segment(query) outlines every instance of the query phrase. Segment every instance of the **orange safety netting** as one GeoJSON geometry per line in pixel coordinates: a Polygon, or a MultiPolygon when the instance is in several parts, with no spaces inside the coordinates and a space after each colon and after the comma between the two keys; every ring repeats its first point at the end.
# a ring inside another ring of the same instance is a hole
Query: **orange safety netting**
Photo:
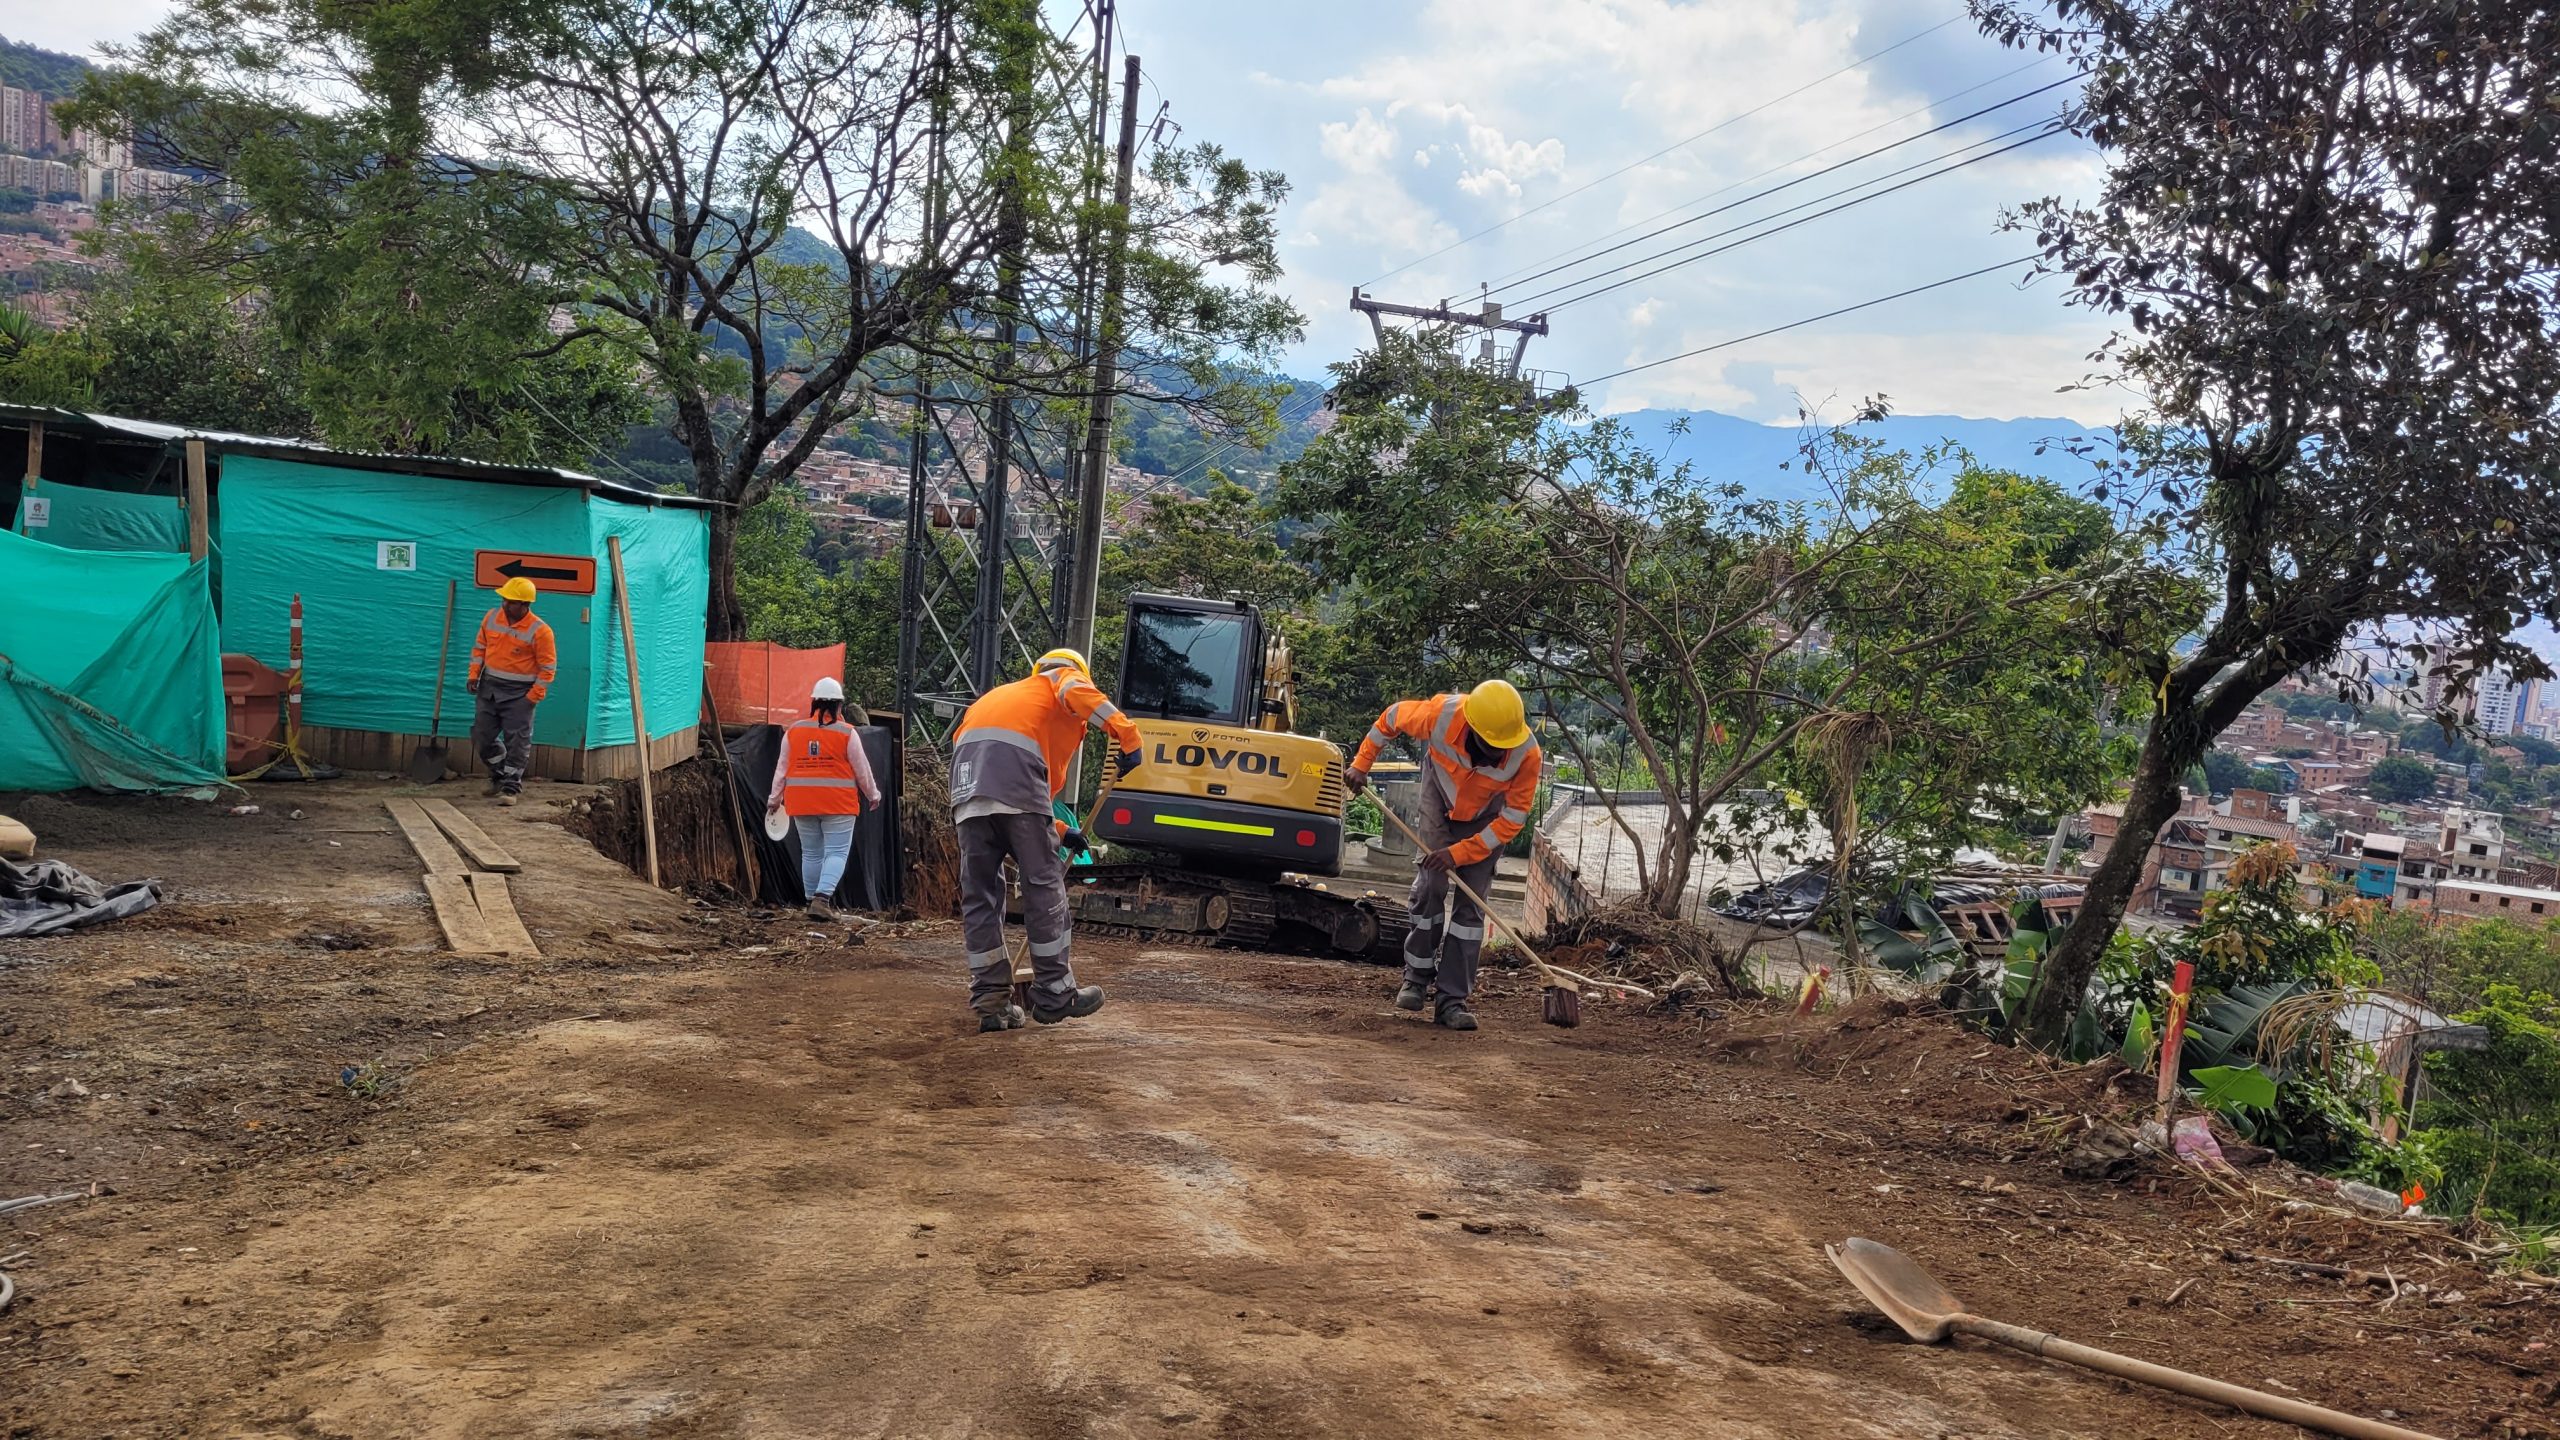
{"type": "Polygon", "coordinates": [[[725,724],[766,723],[787,724],[807,713],[812,686],[821,678],[841,678],[844,660],[843,644],[814,649],[794,649],[767,642],[708,642],[705,646],[706,674],[719,718],[725,724]]]}

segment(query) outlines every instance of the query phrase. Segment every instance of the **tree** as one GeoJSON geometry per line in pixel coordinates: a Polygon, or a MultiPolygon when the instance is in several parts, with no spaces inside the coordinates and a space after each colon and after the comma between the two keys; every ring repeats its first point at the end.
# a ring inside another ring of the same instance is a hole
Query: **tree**
{"type": "MultiPolygon", "coordinates": [[[[495,0],[398,0],[355,6],[296,0],[269,5],[189,0],[136,42],[112,48],[121,65],[90,72],[64,116],[72,125],[133,140],[152,161],[202,176],[165,198],[117,206],[105,247],[131,278],[104,322],[181,339],[253,328],[271,351],[260,370],[290,373],[288,410],[308,413],[301,429],[348,448],[582,464],[638,403],[629,365],[553,331],[560,291],[530,256],[561,221],[553,207],[502,187],[482,185],[444,149],[443,120],[461,99],[499,82],[491,46],[506,46],[536,9],[495,0]]],[[[214,399],[221,381],[174,376],[133,387],[186,409],[214,399]]],[[[109,339],[110,356],[138,366],[208,364],[182,351],[152,357],[109,339]]],[[[260,417],[193,414],[192,422],[251,429],[260,417]]]]}
{"type": "MultiPolygon", "coordinates": [[[[567,216],[537,258],[583,306],[580,331],[624,348],[670,399],[695,493],[744,511],[764,499],[843,423],[872,409],[884,380],[914,395],[922,362],[940,367],[945,389],[993,408],[1081,398],[1088,386],[1073,341],[1086,265],[1110,235],[1128,252],[1124,386],[1143,385],[1251,424],[1267,424],[1268,399],[1229,363],[1262,360],[1299,329],[1297,313],[1265,288],[1277,277],[1274,215],[1286,183],[1206,145],[1158,148],[1129,216],[1104,215],[1093,178],[1104,157],[1087,144],[1072,102],[1085,93],[1074,61],[1044,30],[1035,0],[949,0],[934,7],[883,0],[762,0],[746,5],[569,0],[502,62],[509,84],[472,95],[469,130],[481,182],[538,197],[567,216]]],[[[713,511],[711,637],[738,633],[732,510],[713,511]]]]}
{"type": "Polygon", "coordinates": [[[2423,761],[2404,756],[2392,756],[2377,762],[2367,782],[2370,793],[2378,800],[2396,803],[2413,801],[2431,794],[2435,791],[2435,775],[2432,767],[2423,761]]]}
{"type": "Polygon", "coordinates": [[[1440,336],[1388,336],[1373,354],[1338,368],[1338,421],[1283,472],[1281,511],[1313,526],[1301,546],[1324,580],[1345,587],[1351,626],[1462,675],[1510,674],[1546,702],[1557,759],[1603,774],[1584,737],[1603,731],[1623,736],[1666,813],[1658,843],[1624,824],[1649,905],[1673,914],[1703,849],[1735,850],[1742,829],[1771,823],[1728,804],[1744,786],[1793,764],[1818,777],[1844,859],[1859,843],[1863,798],[1913,821],[1904,838],[1950,834],[1986,799],[2049,813],[2080,801],[2095,782],[2096,693],[2062,646],[2065,585],[2047,557],[2076,543],[2066,527],[2032,538],[2013,527],[2049,496],[1979,481],[1946,506],[1927,504],[1912,459],[1847,439],[1814,447],[1829,498],[1808,506],[1758,500],[1636,446],[1617,422],[1531,404],[1510,382],[1459,361],[1440,336]]]}
{"type": "MultiPolygon", "coordinates": [[[[2524,616],[2560,613],[2560,497],[2550,479],[2560,438],[2560,338],[2548,280],[2560,261],[2560,192],[2548,183],[2555,152],[2548,10],[2519,2],[2393,7],[2357,0],[2180,5],[2157,0],[1975,0],[1983,29],[2009,42],[2059,53],[2086,78],[2066,125],[2105,153],[2108,172],[2095,202],[2036,201],[2016,221],[2036,232],[2043,272],[2065,276],[2072,301],[2124,322],[2096,360],[2151,407],[2123,427],[2122,453],[2103,470],[2101,494],[2136,505],[2157,566],[2208,578],[2216,602],[2189,638],[2119,596],[2091,631],[2156,703],[2114,848],[2092,880],[2082,915],[2041,969],[2028,1017],[2037,1040],[2058,1044],[2122,917],[2152,840],[2176,807],[2176,782],[2248,703],[2291,672],[2338,662],[2344,641],[2393,621],[2433,639],[2435,662],[2469,674],[2495,664],[2537,678],[2551,671],[2511,634],[2524,616]]],[[[2360,663],[2336,674],[2342,700],[2370,696],[2374,681],[2360,663]]]]}

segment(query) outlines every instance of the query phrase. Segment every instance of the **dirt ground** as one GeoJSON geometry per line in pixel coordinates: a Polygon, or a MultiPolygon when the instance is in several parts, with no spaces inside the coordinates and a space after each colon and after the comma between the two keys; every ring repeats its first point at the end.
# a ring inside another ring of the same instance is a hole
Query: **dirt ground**
{"type": "Polygon", "coordinates": [[[1389,1008],[1383,972],[1270,957],[1091,946],[1079,968],[1113,997],[1091,1020],[982,1038],[967,1025],[953,928],[895,927],[868,940],[653,893],[552,824],[544,804],[505,813],[443,787],[527,863],[517,894],[545,957],[497,964],[442,953],[407,851],[368,783],[260,788],[258,817],[175,802],[39,800],[12,806],[57,854],[108,880],[159,875],[176,900],[143,919],[0,950],[0,1198],[98,1187],[97,1196],[0,1218],[0,1264],[22,1288],[0,1320],[0,1434],[16,1437],[796,1437],[1452,1435],[1886,1437],[2273,1437],[2296,1432],[1980,1345],[1915,1346],[1867,1316],[1820,1246],[1859,1233],[1908,1249],[1981,1313],[2450,1436],[2560,1436],[2553,1294],[2429,1258],[2444,1247],[2229,1195],[2155,1168],[2109,1183],[2066,1180],[2046,1140],[2091,1087],[1935,1021],[1870,1007],[1801,1024],[1754,1008],[1668,1018],[1597,1002],[1576,1031],[1539,1026],[1535,990],[1497,976],[1481,1034],[1441,1033],[1389,1008]],[[2419,1299],[2223,1260],[2225,1246],[2388,1266],[2435,1292],[2419,1299]]]}

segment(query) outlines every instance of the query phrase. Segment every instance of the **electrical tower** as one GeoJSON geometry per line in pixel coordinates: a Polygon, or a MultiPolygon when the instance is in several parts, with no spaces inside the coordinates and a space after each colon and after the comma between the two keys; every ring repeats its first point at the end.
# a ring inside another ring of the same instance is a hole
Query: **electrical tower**
{"type": "Polygon", "coordinates": [[[1561,374],[1525,369],[1522,364],[1529,339],[1549,335],[1549,321],[1543,312],[1516,319],[1506,317],[1500,303],[1482,298],[1474,311],[1456,309],[1445,299],[1430,307],[1379,301],[1355,286],[1349,307],[1369,317],[1374,339],[1382,343],[1389,318],[1417,321],[1444,329],[1463,337],[1473,332],[1477,350],[1468,360],[1475,368],[1523,384],[1531,395],[1544,400],[1567,388],[1561,374]]]}
{"type": "MultiPolygon", "coordinates": [[[[919,368],[908,426],[909,470],[901,584],[898,702],[910,742],[945,750],[958,715],[987,688],[1024,673],[1039,653],[1072,640],[1078,606],[1090,607],[1091,584],[1077,584],[1099,556],[1077,555],[1079,511],[1102,494],[1087,443],[1088,417],[1042,401],[1073,399],[1108,417],[1107,396],[1116,386],[1102,318],[1111,303],[1104,273],[1110,238],[1088,228],[1068,258],[1079,278],[1071,296],[1025,323],[1017,280],[1002,278],[992,374],[974,378],[919,368]],[[1084,394],[1060,396],[1054,378],[1035,395],[1009,383],[1027,329],[1034,344],[1064,345],[1086,378],[1084,394]]],[[[1114,0],[1089,0],[1071,28],[1050,41],[1073,44],[1090,27],[1090,71],[1055,78],[1057,102],[1074,110],[1085,153],[1089,214],[1109,196],[1105,180],[1116,148],[1122,197],[1128,184],[1130,117],[1123,113],[1120,146],[1113,146],[1111,64],[1117,36],[1114,0]]],[[[1138,60],[1130,56],[1121,111],[1133,112],[1138,60]]],[[[1019,274],[1025,262],[1019,254],[995,259],[1000,278],[1019,274]]],[[[937,123],[929,164],[939,170],[947,137],[937,123]]],[[[928,246],[939,217],[928,212],[925,229],[928,246]]],[[[1081,530],[1098,541],[1098,527],[1087,521],[1081,530]]]]}

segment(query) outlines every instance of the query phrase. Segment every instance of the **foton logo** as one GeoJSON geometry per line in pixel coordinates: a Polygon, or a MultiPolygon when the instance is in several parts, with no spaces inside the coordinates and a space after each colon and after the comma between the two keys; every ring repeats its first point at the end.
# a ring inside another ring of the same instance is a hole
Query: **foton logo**
{"type": "Polygon", "coordinates": [[[1193,744],[1180,745],[1169,748],[1160,741],[1155,748],[1154,761],[1158,764],[1169,764],[1195,769],[1204,765],[1216,770],[1233,770],[1241,774],[1285,775],[1285,762],[1278,756],[1262,752],[1193,744]]]}

